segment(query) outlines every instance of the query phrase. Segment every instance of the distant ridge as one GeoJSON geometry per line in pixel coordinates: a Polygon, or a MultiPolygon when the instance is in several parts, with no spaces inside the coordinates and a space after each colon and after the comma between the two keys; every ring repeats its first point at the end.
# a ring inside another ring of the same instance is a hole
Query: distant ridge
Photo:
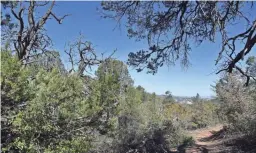
{"type": "MultiPolygon", "coordinates": [[[[173,99],[174,98],[176,102],[181,103],[188,104],[192,104],[193,102],[193,100],[191,100],[195,97],[191,96],[177,96],[173,95],[173,99]]],[[[205,100],[209,100],[214,99],[213,97],[209,96],[205,97],[201,97],[201,99],[205,100]]],[[[164,99],[166,96],[167,95],[156,95],[159,96],[159,97],[164,99]]]]}

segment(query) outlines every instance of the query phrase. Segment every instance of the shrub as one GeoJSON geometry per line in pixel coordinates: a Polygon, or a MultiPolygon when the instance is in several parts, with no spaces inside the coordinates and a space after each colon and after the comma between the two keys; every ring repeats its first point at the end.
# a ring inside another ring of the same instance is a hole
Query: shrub
{"type": "Polygon", "coordinates": [[[222,118],[229,124],[229,128],[233,130],[233,132],[248,135],[256,135],[256,106],[256,100],[253,96],[253,92],[254,94],[256,92],[255,87],[255,83],[251,84],[249,87],[245,87],[243,83],[243,81],[241,77],[233,75],[228,75],[216,85],[216,91],[221,103],[221,106],[219,111],[219,115],[223,116],[226,118],[222,118]]]}

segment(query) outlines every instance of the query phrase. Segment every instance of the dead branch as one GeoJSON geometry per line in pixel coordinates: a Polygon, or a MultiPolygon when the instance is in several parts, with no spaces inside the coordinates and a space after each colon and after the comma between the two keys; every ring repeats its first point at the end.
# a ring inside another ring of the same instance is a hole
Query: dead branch
{"type": "MultiPolygon", "coordinates": [[[[34,54],[43,53],[47,48],[51,46],[52,43],[50,38],[49,37],[45,32],[44,27],[45,23],[49,20],[51,15],[60,25],[62,23],[63,19],[70,15],[64,15],[63,17],[59,18],[54,14],[53,10],[54,4],[55,6],[55,1],[52,1],[49,7],[43,16],[39,17],[39,19],[35,19],[35,13],[38,7],[46,7],[49,3],[50,2],[45,2],[43,3],[35,1],[30,1],[28,6],[26,7],[28,8],[24,7],[20,8],[16,13],[16,6],[12,5],[6,7],[10,9],[12,14],[17,21],[18,19],[18,31],[15,35],[14,39],[12,39],[14,46],[14,50],[15,50],[17,54],[19,59],[25,63],[23,64],[29,63],[29,57],[31,57],[30,53],[31,54],[34,54]],[[23,17],[23,13],[27,13],[27,20],[23,17]]],[[[24,2],[20,1],[22,2],[19,2],[21,7],[24,2]]]]}
{"type": "Polygon", "coordinates": [[[86,73],[88,68],[91,69],[92,66],[98,65],[100,64],[107,59],[112,58],[112,57],[116,51],[115,49],[108,57],[104,57],[104,55],[103,53],[101,59],[96,53],[93,47],[92,48],[92,43],[83,39],[84,38],[82,34],[80,34],[79,38],[74,42],[68,44],[68,48],[66,50],[65,48],[65,53],[68,55],[69,61],[71,64],[71,68],[69,71],[70,73],[75,72],[79,74],[77,75],[83,76],[85,71],[86,73]],[[76,65],[78,67],[76,71],[75,69],[76,65]]]}
{"type": "Polygon", "coordinates": [[[55,14],[51,12],[51,14],[54,18],[57,22],[58,21],[59,24],[62,24],[62,21],[65,17],[70,16],[69,14],[65,15],[64,16],[60,18],[56,17],[56,15],[55,14]]]}

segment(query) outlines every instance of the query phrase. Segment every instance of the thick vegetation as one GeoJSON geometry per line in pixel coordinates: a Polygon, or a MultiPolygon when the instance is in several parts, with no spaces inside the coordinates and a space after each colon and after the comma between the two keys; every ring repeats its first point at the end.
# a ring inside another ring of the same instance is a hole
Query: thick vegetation
{"type": "Polygon", "coordinates": [[[37,152],[101,152],[107,149],[110,152],[163,152],[169,150],[170,147],[175,147],[182,143],[186,137],[180,133],[184,129],[204,127],[212,123],[216,117],[213,111],[218,107],[214,103],[197,98],[194,104],[180,104],[174,101],[170,94],[163,98],[153,94],[148,93],[140,86],[136,88],[133,85],[133,81],[130,76],[126,65],[120,61],[112,59],[107,59],[104,63],[99,66],[94,78],[86,77],[82,77],[76,73],[65,73],[57,66],[49,70],[45,70],[44,66],[32,65],[26,67],[22,67],[21,63],[16,56],[7,51],[1,51],[2,58],[1,81],[2,89],[1,93],[2,99],[2,151],[37,152]],[[196,112],[201,109],[200,113],[196,112]]]}
{"type": "Polygon", "coordinates": [[[110,12],[120,20],[124,15],[128,15],[128,32],[131,37],[142,39],[148,37],[149,45],[149,51],[140,51],[129,55],[128,65],[137,67],[138,72],[148,67],[150,73],[156,73],[158,68],[165,63],[172,64],[182,56],[182,61],[186,66],[188,50],[190,50],[188,37],[192,37],[199,43],[207,39],[214,41],[215,33],[220,32],[223,39],[223,49],[220,53],[220,60],[225,51],[229,56],[222,66],[220,72],[226,71],[214,87],[217,96],[211,100],[201,98],[199,94],[192,98],[192,102],[186,103],[177,102],[169,90],[163,95],[157,95],[153,93],[149,93],[141,86],[134,86],[134,82],[129,73],[127,66],[124,62],[112,58],[112,54],[107,58],[103,56],[99,58],[93,48],[91,42],[84,41],[82,36],[68,46],[64,52],[68,55],[71,68],[66,70],[60,58],[60,52],[49,50],[51,40],[45,31],[44,26],[48,20],[53,19],[61,24],[66,15],[59,19],[53,12],[54,2],[40,2],[32,1],[23,6],[23,2],[1,2],[4,9],[10,10],[1,14],[2,39],[1,58],[1,152],[42,152],[51,153],[58,152],[65,153],[80,152],[99,153],[103,152],[116,153],[169,153],[171,148],[180,148],[185,145],[191,145],[194,140],[186,136],[186,131],[202,128],[219,123],[226,124],[227,135],[243,136],[247,139],[255,142],[256,132],[256,57],[249,57],[243,69],[237,66],[239,61],[252,50],[256,39],[255,32],[256,22],[248,19],[247,23],[249,28],[244,32],[233,37],[226,37],[228,32],[226,24],[230,24],[241,19],[247,19],[240,11],[244,3],[240,2],[123,2],[105,2],[101,4],[106,12],[110,12]],[[171,44],[162,46],[158,41],[164,36],[172,32],[176,33],[171,44]],[[236,53],[235,47],[236,41],[240,37],[248,41],[242,50],[236,53]],[[48,7],[47,11],[39,16],[35,15],[39,7],[48,7]],[[94,75],[89,75],[86,71],[93,66],[97,68],[94,75]],[[163,8],[163,12],[155,12],[156,5],[163,8]],[[178,25],[172,29],[168,29],[174,25],[178,25]],[[136,14],[136,11],[143,13],[136,14]]]}
{"type": "MultiPolygon", "coordinates": [[[[251,82],[248,87],[244,87],[244,80],[246,79],[238,75],[226,75],[225,77],[218,82],[216,86],[216,90],[220,103],[220,108],[218,111],[219,115],[222,116],[222,121],[226,122],[230,128],[233,135],[234,134],[240,134],[245,135],[251,137],[255,137],[256,135],[256,113],[255,115],[256,109],[256,101],[255,96],[256,90],[256,86],[255,82],[251,82]]],[[[255,74],[255,70],[256,63],[254,62],[251,68],[253,68],[254,70],[254,76],[255,74]]]]}

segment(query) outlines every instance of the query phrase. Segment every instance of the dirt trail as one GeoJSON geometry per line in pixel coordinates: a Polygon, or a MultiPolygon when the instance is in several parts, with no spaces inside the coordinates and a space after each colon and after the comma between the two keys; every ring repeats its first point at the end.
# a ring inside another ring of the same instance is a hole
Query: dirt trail
{"type": "Polygon", "coordinates": [[[202,129],[191,131],[188,134],[193,137],[193,138],[195,141],[195,145],[194,145],[191,147],[185,149],[185,153],[214,153],[225,152],[224,149],[225,149],[223,145],[223,139],[219,138],[212,138],[217,134],[218,136],[218,133],[222,133],[223,127],[222,125],[216,125],[216,126],[203,129],[202,129]]]}
{"type": "Polygon", "coordinates": [[[226,134],[227,130],[227,128],[223,128],[223,125],[217,125],[215,126],[197,130],[189,131],[187,135],[192,137],[195,142],[195,144],[189,147],[185,144],[181,145],[176,149],[178,150],[171,150],[172,153],[256,153],[256,138],[252,138],[248,139],[248,137],[246,138],[240,135],[234,136],[228,138],[226,134]]]}
{"type": "Polygon", "coordinates": [[[216,126],[203,129],[201,129],[189,132],[189,135],[193,137],[195,141],[196,144],[199,145],[211,145],[215,144],[219,142],[219,140],[207,141],[201,141],[206,138],[209,138],[214,135],[213,134],[218,132],[223,129],[223,126],[222,125],[218,125],[216,126]]]}

